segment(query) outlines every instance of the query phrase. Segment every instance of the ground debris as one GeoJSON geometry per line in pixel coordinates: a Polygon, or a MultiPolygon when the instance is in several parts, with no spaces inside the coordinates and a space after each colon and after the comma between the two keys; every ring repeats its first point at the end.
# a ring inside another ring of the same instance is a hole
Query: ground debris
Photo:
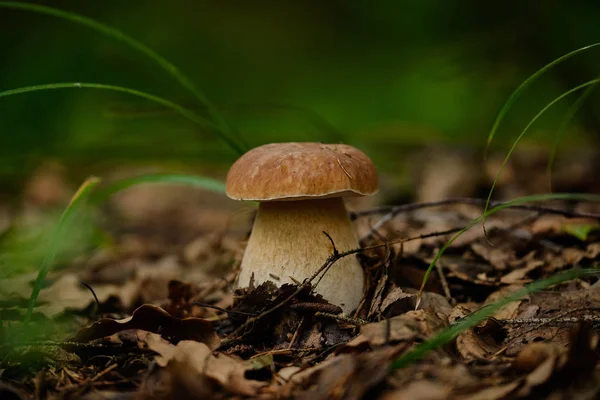
{"type": "Polygon", "coordinates": [[[232,395],[243,396],[255,396],[261,388],[268,386],[268,382],[247,378],[247,372],[263,369],[263,365],[257,366],[238,358],[222,354],[213,355],[209,347],[202,343],[191,341],[182,341],[175,345],[163,341],[159,338],[154,338],[148,342],[150,348],[159,354],[156,358],[157,365],[163,368],[150,377],[141,389],[140,398],[228,398],[232,395]]]}
{"type": "Polygon", "coordinates": [[[195,340],[206,344],[211,348],[216,348],[220,343],[219,339],[210,323],[200,318],[190,318],[180,319],[172,316],[162,309],[158,307],[150,305],[143,305],[134,311],[131,317],[121,320],[107,319],[109,318],[101,319],[89,327],[83,329],[77,333],[73,340],[79,342],[88,342],[92,340],[110,336],[116,333],[127,330],[142,330],[155,333],[159,333],[167,339],[173,342],[177,342],[181,340],[195,340]]]}
{"type": "MultiPolygon", "coordinates": [[[[279,287],[270,282],[246,289],[235,289],[236,272],[247,235],[249,212],[228,228],[233,210],[219,205],[220,200],[196,193],[181,204],[174,203],[177,193],[163,187],[159,190],[140,190],[115,198],[108,204],[110,243],[61,266],[48,276],[30,323],[26,327],[21,322],[35,274],[23,274],[0,280],[0,397],[86,399],[254,398],[267,399],[471,399],[596,398],[600,393],[599,351],[598,347],[600,288],[596,277],[580,279],[523,297],[406,367],[391,371],[392,361],[479,309],[521,289],[531,282],[566,269],[591,266],[600,261],[600,236],[596,219],[545,214],[541,209],[506,210],[486,220],[486,235],[478,225],[456,240],[436,264],[416,308],[417,292],[428,266],[451,235],[481,214],[481,203],[453,204],[355,219],[362,246],[377,245],[358,256],[368,275],[365,296],[357,311],[348,315],[301,283],[279,287]],[[419,239],[384,244],[409,238],[419,239]]],[[[26,196],[31,206],[46,207],[63,200],[62,189],[47,200],[33,185],[26,196]]],[[[552,208],[594,213],[593,207],[556,202],[552,208]]],[[[0,205],[0,235],[18,222],[11,207],[8,226],[0,205]]],[[[436,188],[428,183],[422,194],[436,188]]]]}

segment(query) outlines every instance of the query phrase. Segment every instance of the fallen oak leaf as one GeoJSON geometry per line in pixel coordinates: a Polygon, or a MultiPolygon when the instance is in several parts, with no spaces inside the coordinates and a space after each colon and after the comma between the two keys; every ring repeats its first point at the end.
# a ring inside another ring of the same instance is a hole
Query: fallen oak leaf
{"type": "Polygon", "coordinates": [[[211,323],[203,319],[197,318],[187,318],[181,319],[172,316],[162,308],[152,305],[145,304],[133,311],[132,316],[121,320],[105,318],[99,320],[90,326],[79,331],[73,340],[79,342],[88,342],[92,340],[110,336],[121,331],[133,329],[141,330],[159,334],[166,339],[172,342],[178,342],[182,340],[192,340],[198,342],[204,343],[211,349],[216,349],[220,344],[220,340],[214,330],[211,323]]]}
{"type": "Polygon", "coordinates": [[[409,343],[418,340],[423,340],[428,338],[447,325],[447,321],[444,315],[437,313],[431,309],[423,309],[415,311],[410,311],[398,316],[385,320],[374,323],[365,324],[360,327],[360,334],[344,346],[339,352],[347,352],[356,347],[361,348],[375,348],[388,343],[392,343],[405,342],[409,343]]]}
{"type": "Polygon", "coordinates": [[[293,398],[301,400],[315,400],[340,399],[357,400],[363,398],[372,398],[364,395],[371,389],[383,381],[388,374],[388,367],[392,360],[407,347],[402,344],[398,346],[391,346],[359,354],[342,354],[331,357],[321,363],[294,374],[280,392],[282,398],[293,398]]]}
{"type": "MultiPolygon", "coordinates": [[[[246,372],[255,368],[252,363],[238,358],[220,353],[213,355],[212,351],[206,344],[185,340],[180,342],[176,345],[166,343],[159,338],[150,336],[147,341],[148,347],[157,353],[156,362],[160,367],[166,368],[166,372],[185,370],[193,376],[197,382],[210,381],[229,393],[247,396],[255,396],[261,388],[268,385],[267,383],[246,378],[246,372]]],[[[222,391],[209,384],[205,391],[221,392],[222,391]]]]}

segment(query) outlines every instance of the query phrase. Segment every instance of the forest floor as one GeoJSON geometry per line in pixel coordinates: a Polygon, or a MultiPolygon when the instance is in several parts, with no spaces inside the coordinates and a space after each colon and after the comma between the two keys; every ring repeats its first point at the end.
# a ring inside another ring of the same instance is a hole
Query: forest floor
{"type": "MultiPolygon", "coordinates": [[[[310,292],[310,287],[262,285],[253,290],[232,289],[251,225],[254,208],[223,200],[225,196],[190,188],[147,185],[117,195],[101,212],[102,246],[88,246],[85,250],[61,260],[49,275],[30,322],[23,326],[22,319],[37,271],[32,269],[2,277],[0,284],[0,398],[123,399],[218,398],[383,399],[446,399],[597,398],[600,393],[598,330],[600,326],[600,284],[595,276],[575,279],[523,297],[419,359],[395,369],[392,362],[482,307],[523,288],[530,283],[569,269],[595,266],[600,258],[600,205],[570,201],[539,204],[528,209],[507,209],[486,220],[486,237],[480,223],[459,237],[440,258],[417,305],[417,293],[430,262],[455,232],[482,214],[482,203],[474,200],[404,206],[397,208],[381,207],[382,196],[348,203],[361,245],[371,248],[357,254],[368,275],[368,289],[358,310],[349,316],[310,292]]],[[[0,205],[0,234],[5,240],[19,225],[39,225],[49,206],[63,204],[73,191],[57,165],[42,168],[26,184],[20,205],[0,205]]],[[[467,178],[448,188],[444,165],[418,177],[419,200],[478,196],[477,184],[457,189],[467,178]]],[[[545,169],[515,165],[500,179],[496,199],[539,191],[539,182],[546,182],[545,169]]],[[[563,164],[554,190],[597,192],[596,169],[579,157],[570,170],[563,164]]]]}

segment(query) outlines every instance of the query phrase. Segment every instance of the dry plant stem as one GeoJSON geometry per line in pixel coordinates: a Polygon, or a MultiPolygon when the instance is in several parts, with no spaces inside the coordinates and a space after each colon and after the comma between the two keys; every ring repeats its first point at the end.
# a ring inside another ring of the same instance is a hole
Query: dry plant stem
{"type": "Polygon", "coordinates": [[[357,326],[363,325],[369,322],[360,318],[357,318],[342,314],[334,314],[322,312],[315,312],[315,316],[319,317],[323,317],[333,319],[339,322],[342,322],[357,326]]]}
{"type": "Polygon", "coordinates": [[[287,349],[291,349],[303,324],[305,319],[306,318],[302,317],[290,341],[290,343],[287,349]]]}
{"type": "Polygon", "coordinates": [[[337,261],[342,258],[362,252],[387,246],[393,244],[402,243],[414,240],[418,240],[435,236],[445,235],[455,233],[464,228],[456,228],[450,230],[420,235],[415,237],[407,238],[370,246],[362,248],[358,248],[344,252],[336,252],[328,257],[324,263],[289,296],[269,309],[254,317],[250,317],[241,325],[237,328],[226,338],[222,342],[221,346],[227,345],[236,340],[236,336],[261,319],[276,311],[288,303],[302,291],[310,285],[312,281],[318,277],[322,273],[326,273],[329,268],[337,261]]]}
{"type": "MultiPolygon", "coordinates": [[[[383,223],[388,221],[398,214],[424,208],[441,206],[453,204],[468,204],[484,206],[486,203],[486,199],[470,198],[455,198],[438,201],[411,203],[402,205],[378,207],[372,209],[349,213],[352,220],[362,217],[377,214],[382,214],[386,213],[391,215],[389,217],[385,216],[381,219],[387,218],[383,223]]],[[[535,211],[546,214],[555,214],[562,215],[566,217],[578,217],[585,218],[600,219],[600,214],[594,213],[578,212],[533,205],[517,205],[509,207],[515,209],[535,211]]],[[[494,208],[505,203],[497,201],[492,201],[489,206],[494,208]]]]}
{"type": "Polygon", "coordinates": [[[600,325],[600,316],[591,314],[583,315],[576,317],[567,317],[567,315],[583,311],[587,311],[598,310],[598,308],[582,307],[563,312],[554,317],[531,318],[523,319],[512,319],[496,320],[503,325],[529,325],[533,324],[537,325],[532,329],[537,329],[545,325],[556,326],[566,326],[582,322],[589,322],[596,326],[600,325]]]}
{"type": "Polygon", "coordinates": [[[395,217],[397,213],[395,212],[390,212],[386,214],[383,217],[373,225],[368,232],[359,239],[359,241],[361,244],[363,243],[375,234],[378,233],[378,230],[395,217]]]}
{"type": "Polygon", "coordinates": [[[242,312],[234,310],[229,310],[213,305],[201,302],[194,301],[191,304],[196,306],[214,309],[225,313],[228,314],[235,314],[247,316],[255,316],[256,314],[244,312],[242,312]]]}
{"type": "Polygon", "coordinates": [[[454,301],[451,294],[450,289],[441,265],[438,263],[436,263],[436,269],[446,298],[450,304],[454,304],[454,301]]]}
{"type": "Polygon", "coordinates": [[[577,317],[537,318],[523,319],[501,320],[500,322],[504,325],[524,325],[535,324],[544,325],[559,326],[575,324],[581,322],[590,322],[597,326],[600,325],[600,316],[588,315],[583,315],[585,316],[577,317]]]}
{"type": "MultiPolygon", "coordinates": [[[[273,279],[271,275],[279,276],[278,286],[288,283],[293,284],[295,280],[301,282],[312,275],[316,267],[333,252],[333,241],[340,252],[360,247],[355,231],[349,219],[343,200],[339,198],[305,200],[261,202],[251,235],[242,262],[238,283],[238,287],[248,287],[252,276],[256,286],[273,279]],[[327,232],[331,240],[324,236],[322,232],[327,232]]],[[[346,257],[322,277],[316,291],[333,304],[341,306],[344,311],[348,312],[356,308],[363,296],[364,282],[364,272],[356,257],[346,257]]]]}

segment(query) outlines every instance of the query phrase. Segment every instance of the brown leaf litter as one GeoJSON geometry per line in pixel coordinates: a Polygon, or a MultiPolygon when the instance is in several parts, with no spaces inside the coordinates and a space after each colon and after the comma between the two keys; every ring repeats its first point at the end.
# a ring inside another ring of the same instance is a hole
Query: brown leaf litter
{"type": "MultiPolygon", "coordinates": [[[[111,244],[59,267],[48,278],[30,324],[24,328],[20,322],[35,275],[16,276],[0,282],[0,398],[166,399],[170,398],[353,399],[529,399],[596,398],[600,393],[600,375],[598,343],[600,288],[596,277],[581,278],[520,299],[408,366],[391,371],[392,361],[483,306],[498,300],[536,280],[567,269],[594,266],[600,258],[600,234],[591,228],[583,237],[576,228],[590,226],[590,219],[570,218],[525,210],[506,210],[487,221],[487,238],[479,225],[473,228],[448,248],[431,275],[417,311],[415,294],[429,264],[450,235],[436,235],[386,246],[382,243],[462,227],[482,212],[478,206],[466,204],[414,210],[377,222],[383,215],[355,220],[363,246],[383,244],[358,256],[367,273],[368,286],[362,303],[353,315],[342,315],[339,308],[311,292],[311,286],[286,285],[280,288],[268,283],[246,290],[234,290],[237,264],[247,235],[247,215],[231,223],[233,209],[221,208],[215,199],[194,194],[193,199],[203,198],[203,218],[191,217],[185,207],[198,212],[198,204],[186,201],[182,209],[174,202],[179,197],[165,190],[141,190],[114,199],[107,209],[113,220],[111,244]],[[213,209],[213,217],[205,227],[200,223],[213,209]],[[173,214],[164,231],[158,228],[173,214]],[[119,221],[118,215],[129,213],[129,217],[119,221]]],[[[55,204],[63,199],[63,182],[46,198],[36,193],[38,183],[32,181],[29,198],[32,203],[55,204]]],[[[597,213],[591,206],[556,203],[551,207],[597,213]]],[[[442,190],[462,194],[464,188],[453,185],[442,190]]],[[[432,186],[421,191],[425,199],[435,190],[432,186]]],[[[500,186],[505,190],[513,190],[509,179],[500,186]]]]}

